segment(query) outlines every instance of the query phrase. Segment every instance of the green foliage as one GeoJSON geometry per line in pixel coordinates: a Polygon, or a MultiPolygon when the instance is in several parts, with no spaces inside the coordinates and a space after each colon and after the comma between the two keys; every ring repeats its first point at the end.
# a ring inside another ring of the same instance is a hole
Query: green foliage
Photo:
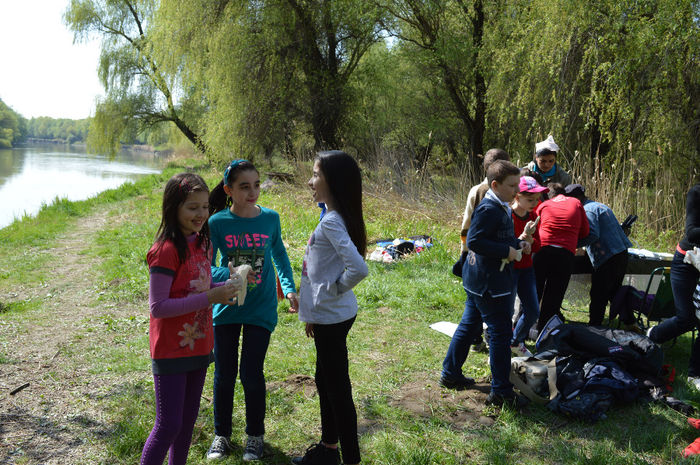
{"type": "Polygon", "coordinates": [[[0,148],[10,148],[24,137],[23,124],[22,117],[8,106],[0,98],[0,148]]]}
{"type": "Polygon", "coordinates": [[[158,3],[154,0],[71,0],[64,18],[66,23],[74,33],[76,41],[96,36],[102,38],[102,47],[98,75],[107,92],[106,98],[98,101],[88,141],[89,145],[96,150],[114,152],[121,142],[133,142],[139,134],[154,126],[174,124],[202,153],[207,150],[196,131],[196,123],[201,107],[190,100],[190,89],[178,86],[176,73],[169,74],[163,71],[161,65],[155,58],[150,34],[152,19],[158,3]]]}
{"type": "Polygon", "coordinates": [[[202,0],[194,1],[164,0],[157,18],[159,29],[154,41],[160,57],[169,63],[169,69],[182,69],[185,82],[190,86],[205,89],[204,97],[209,105],[203,119],[206,140],[219,158],[227,158],[230,151],[245,156],[261,153],[270,158],[275,150],[295,158],[301,142],[311,134],[314,147],[339,147],[340,127],[351,103],[347,83],[362,56],[379,35],[380,10],[370,4],[356,0],[298,2],[294,0],[280,0],[239,4],[218,4],[202,0]]]}
{"type": "Polygon", "coordinates": [[[215,159],[281,155],[295,159],[318,147],[347,148],[365,160],[417,167],[470,163],[475,177],[480,169],[477,155],[493,145],[506,148],[517,160],[528,161],[535,142],[552,133],[562,148],[561,164],[571,170],[581,159],[587,163],[579,175],[586,178],[609,169],[613,163],[637,162],[646,183],[655,177],[657,158],[667,158],[682,185],[696,174],[700,152],[700,79],[700,23],[698,0],[603,1],[594,3],[546,0],[493,2],[454,0],[309,1],[275,0],[248,3],[172,0],[72,0],[65,17],[77,40],[96,35],[104,39],[99,71],[108,96],[98,104],[89,139],[92,146],[115,148],[119,142],[148,139],[163,142],[174,128],[215,159]],[[388,44],[380,38],[388,33],[392,36],[388,44]]]}
{"type": "MultiPolygon", "coordinates": [[[[493,130],[504,134],[510,147],[526,150],[549,133],[554,134],[569,161],[573,159],[575,150],[600,161],[599,169],[612,163],[610,155],[652,163],[654,158],[665,152],[674,153],[674,171],[680,174],[697,167],[700,153],[698,119],[700,107],[686,98],[697,94],[700,69],[698,6],[696,1],[600,2],[592,3],[557,1],[514,2],[510,23],[500,37],[498,47],[494,47],[494,58],[501,66],[488,90],[492,104],[490,120],[493,130]]],[[[657,173],[649,172],[648,179],[657,173]]]]}
{"type": "Polygon", "coordinates": [[[26,125],[26,137],[31,138],[53,140],[61,140],[69,144],[76,142],[86,142],[88,134],[88,129],[90,125],[90,119],[73,120],[69,119],[57,119],[49,117],[38,117],[27,120],[26,125]]]}

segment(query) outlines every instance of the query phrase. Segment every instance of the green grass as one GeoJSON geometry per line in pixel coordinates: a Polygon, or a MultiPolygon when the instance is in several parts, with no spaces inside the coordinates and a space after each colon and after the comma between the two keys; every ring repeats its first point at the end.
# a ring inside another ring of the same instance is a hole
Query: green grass
{"type": "MultiPolygon", "coordinates": [[[[681,463],[680,451],[696,438],[680,414],[660,405],[639,403],[613,407],[606,419],[590,424],[567,419],[535,405],[528,408],[526,414],[490,408],[484,412],[495,418],[493,425],[468,424],[460,429],[450,421],[450,415],[465,407],[441,397],[430,406],[433,414],[417,416],[393,403],[408,383],[436,381],[450,339],[428,328],[428,324],[442,320],[457,321],[461,316],[465,295],[459,280],[449,273],[458,249],[457,231],[461,206],[408,205],[399,200],[367,195],[365,209],[369,240],[429,233],[436,243],[428,252],[393,264],[369,263],[370,275],[355,290],[361,310],[349,337],[350,370],[361,429],[360,443],[364,463],[387,465],[514,464],[641,464],[681,463]]],[[[76,218],[102,210],[107,213],[108,222],[98,233],[88,258],[97,259],[98,303],[103,309],[99,318],[84,321],[75,342],[87,339],[95,341],[85,353],[65,346],[63,354],[75,367],[84,367],[92,376],[116,376],[122,381],[117,389],[103,390],[97,382],[90,401],[98,403],[108,421],[104,434],[87,438],[109,453],[108,464],[136,464],[155,415],[148,346],[147,271],[144,259],[160,220],[161,192],[167,178],[181,168],[173,167],[161,175],[150,176],[82,203],[63,202],[44,208],[36,219],[26,219],[0,231],[0,288],[5,291],[22,282],[39,281],[46,276],[32,257],[75,224],[76,218]],[[124,316],[115,310],[120,305],[140,303],[138,314],[124,316]]],[[[306,338],[296,315],[286,313],[286,303],[279,304],[279,324],[272,337],[265,368],[266,379],[271,386],[267,399],[266,438],[267,455],[262,464],[282,464],[320,438],[318,398],[286,387],[286,380],[293,375],[313,376],[315,357],[312,341],[306,338]]],[[[304,246],[318,219],[318,212],[306,188],[282,185],[262,194],[259,203],[280,212],[285,243],[298,281],[304,246]]],[[[207,378],[188,463],[201,465],[213,434],[212,365],[207,378]]],[[[684,382],[691,337],[683,336],[665,355],[678,370],[675,396],[698,405],[700,396],[684,382]]],[[[0,303],[0,323],[21,326],[29,332],[32,319],[41,317],[40,301],[0,303]]],[[[233,441],[241,446],[245,436],[243,393],[239,383],[235,393],[233,441]]],[[[465,369],[471,376],[482,377],[489,375],[485,354],[469,355],[465,369]]],[[[0,368],[12,358],[0,331],[0,368]]],[[[204,169],[203,174],[211,187],[219,180],[219,173],[204,169]]],[[[242,445],[224,464],[241,464],[242,445]]],[[[566,316],[582,322],[587,317],[577,309],[566,316]]]]}

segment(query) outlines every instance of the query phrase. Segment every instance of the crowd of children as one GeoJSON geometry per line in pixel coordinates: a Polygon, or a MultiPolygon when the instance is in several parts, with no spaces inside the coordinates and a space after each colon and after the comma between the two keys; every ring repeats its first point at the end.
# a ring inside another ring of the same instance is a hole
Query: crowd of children
{"type": "MultiPolygon", "coordinates": [[[[252,162],[236,159],[228,165],[219,184],[211,193],[201,177],[186,172],[172,177],[164,188],[161,225],[147,257],[150,273],[150,348],[156,403],[156,422],[143,448],[141,464],[162,464],[167,454],[170,464],[185,464],[208,366],[214,361],[214,437],[206,457],[216,460],[232,453],[232,420],[235,383],[240,372],[245,404],[246,440],[242,460],[260,460],[264,454],[266,395],[264,363],[272,333],[277,323],[277,289],[278,285],[317,348],[315,378],[320,404],[321,439],[291,463],[305,465],[339,465],[360,463],[356,413],[349,374],[347,337],[357,316],[357,301],[351,289],[369,274],[364,260],[367,242],[362,206],[361,173],[354,159],[342,151],[319,152],[309,184],[314,202],[325,207],[319,222],[309,238],[304,255],[299,297],[282,237],[279,214],[258,204],[261,177],[252,162]]],[[[622,282],[630,243],[609,207],[586,198],[583,186],[571,183],[571,178],[556,162],[558,147],[552,137],[537,144],[534,162],[520,170],[502,149],[490,149],[484,158],[485,180],[470,191],[462,225],[460,260],[455,266],[467,295],[464,311],[444,358],[440,385],[462,391],[476,382],[461,371],[471,348],[481,342],[482,327],[487,329],[491,387],[486,404],[524,406],[529,400],[515,392],[509,380],[511,355],[532,356],[525,343],[534,324],[540,330],[552,316],[558,314],[572,271],[576,249],[585,245],[593,268],[589,325],[601,325],[608,302],[622,282]],[[519,314],[513,319],[516,294],[520,301],[519,314]]],[[[662,341],[699,326],[691,302],[699,270],[683,262],[685,251],[700,245],[700,183],[688,193],[686,234],[678,247],[671,275],[679,315],[649,332],[651,340],[662,341]]],[[[700,388],[700,343],[696,341],[691,358],[690,380],[700,388]]],[[[700,446],[686,450],[686,454],[700,453],[700,446]]]]}

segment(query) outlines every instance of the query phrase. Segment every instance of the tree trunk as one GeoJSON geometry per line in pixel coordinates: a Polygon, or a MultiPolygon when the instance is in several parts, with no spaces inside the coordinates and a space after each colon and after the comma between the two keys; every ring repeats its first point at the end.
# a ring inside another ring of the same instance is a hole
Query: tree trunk
{"type": "Polygon", "coordinates": [[[475,54],[474,58],[475,68],[474,82],[475,96],[475,108],[473,122],[473,130],[470,138],[471,152],[471,161],[474,168],[478,171],[481,167],[481,163],[478,156],[483,155],[484,151],[483,143],[485,131],[485,123],[487,107],[486,86],[485,78],[479,62],[479,54],[482,47],[485,18],[482,0],[474,0],[474,16],[472,17],[473,35],[473,42],[475,46],[475,54]]]}
{"type": "Polygon", "coordinates": [[[188,140],[190,140],[200,152],[208,157],[210,156],[209,150],[206,144],[202,141],[201,137],[192,131],[188,125],[179,118],[175,117],[172,120],[178,128],[188,140]]]}

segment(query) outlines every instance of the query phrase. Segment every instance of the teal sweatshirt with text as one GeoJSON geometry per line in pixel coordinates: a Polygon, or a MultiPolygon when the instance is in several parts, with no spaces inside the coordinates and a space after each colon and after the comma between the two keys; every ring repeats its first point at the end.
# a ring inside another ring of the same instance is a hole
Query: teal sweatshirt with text
{"type": "Polygon", "coordinates": [[[213,248],[212,271],[213,282],[221,282],[229,278],[228,263],[233,262],[235,266],[246,264],[251,266],[255,275],[255,283],[248,283],[247,294],[243,306],[215,304],[213,308],[213,325],[218,325],[238,323],[257,325],[273,331],[277,323],[277,298],[275,272],[272,264],[276,267],[285,297],[289,292],[296,292],[291,266],[281,236],[281,228],[278,212],[259,206],[261,214],[252,218],[239,217],[227,209],[216,213],[209,218],[209,226],[213,248]],[[216,264],[218,252],[220,253],[220,262],[216,264]]]}

